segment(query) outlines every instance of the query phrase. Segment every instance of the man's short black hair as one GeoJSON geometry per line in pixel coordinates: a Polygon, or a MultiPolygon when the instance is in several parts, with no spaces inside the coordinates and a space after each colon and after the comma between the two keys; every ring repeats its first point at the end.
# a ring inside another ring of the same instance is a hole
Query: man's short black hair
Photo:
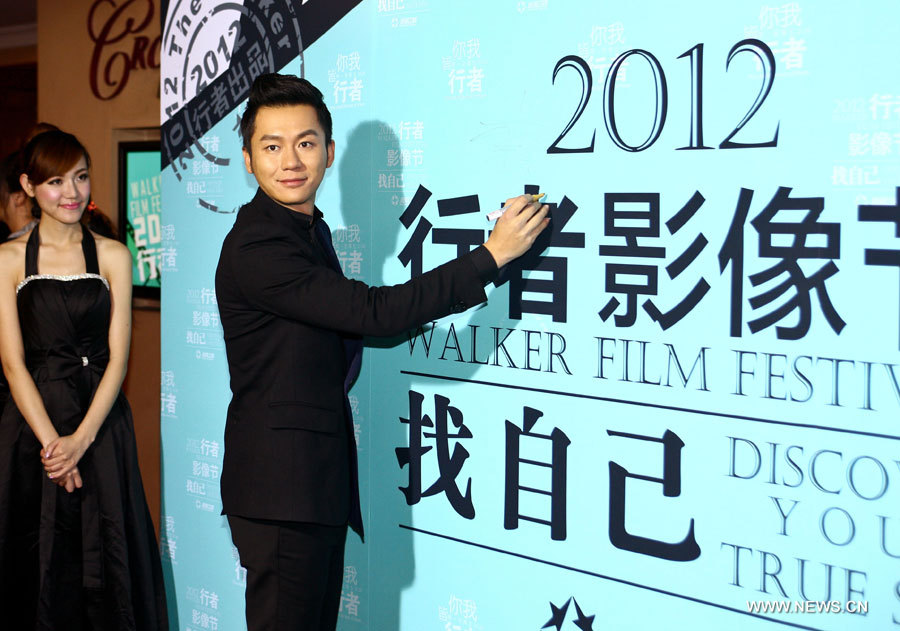
{"type": "Polygon", "coordinates": [[[319,124],[324,129],[326,145],[332,141],[332,119],[321,92],[307,80],[293,75],[283,75],[275,73],[267,73],[257,77],[251,87],[247,106],[241,118],[240,129],[244,149],[249,151],[257,113],[260,107],[272,107],[298,105],[309,105],[315,108],[319,124]]]}

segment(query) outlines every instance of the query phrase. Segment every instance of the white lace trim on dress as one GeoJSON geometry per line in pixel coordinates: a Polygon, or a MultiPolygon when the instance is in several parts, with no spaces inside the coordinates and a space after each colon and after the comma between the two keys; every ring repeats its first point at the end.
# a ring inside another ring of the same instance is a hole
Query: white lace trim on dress
{"type": "Polygon", "coordinates": [[[30,282],[34,280],[38,280],[49,279],[63,281],[71,281],[85,279],[97,279],[103,282],[103,283],[109,291],[109,283],[106,278],[98,274],[90,273],[81,273],[83,274],[69,275],[37,274],[27,277],[16,286],[17,295],[21,289],[30,282]]]}

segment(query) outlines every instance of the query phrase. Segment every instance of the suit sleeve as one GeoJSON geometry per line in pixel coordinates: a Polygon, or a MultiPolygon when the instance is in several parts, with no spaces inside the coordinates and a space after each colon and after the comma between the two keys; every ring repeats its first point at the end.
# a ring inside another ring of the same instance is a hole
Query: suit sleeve
{"type": "Polygon", "coordinates": [[[291,236],[250,230],[234,242],[232,255],[233,273],[238,288],[246,301],[255,309],[315,326],[360,335],[391,336],[447,314],[461,312],[486,300],[484,286],[496,278],[498,271],[493,257],[483,246],[400,285],[371,287],[362,282],[350,279],[315,260],[311,246],[291,236]]]}

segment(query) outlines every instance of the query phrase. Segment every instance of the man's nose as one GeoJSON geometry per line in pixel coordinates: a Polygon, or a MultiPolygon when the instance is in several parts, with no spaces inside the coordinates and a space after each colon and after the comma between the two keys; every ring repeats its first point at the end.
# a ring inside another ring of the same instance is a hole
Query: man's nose
{"type": "Polygon", "coordinates": [[[298,151],[293,147],[287,147],[285,151],[282,154],[282,168],[288,170],[297,169],[302,167],[302,161],[298,151]]]}

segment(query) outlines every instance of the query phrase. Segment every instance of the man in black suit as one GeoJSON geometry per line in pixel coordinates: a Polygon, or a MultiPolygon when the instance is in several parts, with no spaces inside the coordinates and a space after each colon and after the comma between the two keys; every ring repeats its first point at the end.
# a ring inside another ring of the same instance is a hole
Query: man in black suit
{"type": "Polygon", "coordinates": [[[260,186],[253,200],[241,208],[232,229],[224,241],[216,273],[216,293],[224,333],[233,397],[227,412],[221,494],[234,541],[247,572],[246,606],[249,631],[332,630],[336,626],[343,573],[343,556],[347,525],[363,536],[358,490],[356,452],[347,393],[359,370],[363,335],[395,335],[420,324],[484,302],[484,286],[495,279],[499,268],[525,252],[548,223],[547,208],[524,196],[508,200],[507,209],[482,247],[399,286],[373,287],[344,277],[332,246],[330,232],[314,202],[317,190],[334,159],[331,118],[318,89],[304,79],[268,73],[255,80],[240,124],[245,165],[260,186]]]}

